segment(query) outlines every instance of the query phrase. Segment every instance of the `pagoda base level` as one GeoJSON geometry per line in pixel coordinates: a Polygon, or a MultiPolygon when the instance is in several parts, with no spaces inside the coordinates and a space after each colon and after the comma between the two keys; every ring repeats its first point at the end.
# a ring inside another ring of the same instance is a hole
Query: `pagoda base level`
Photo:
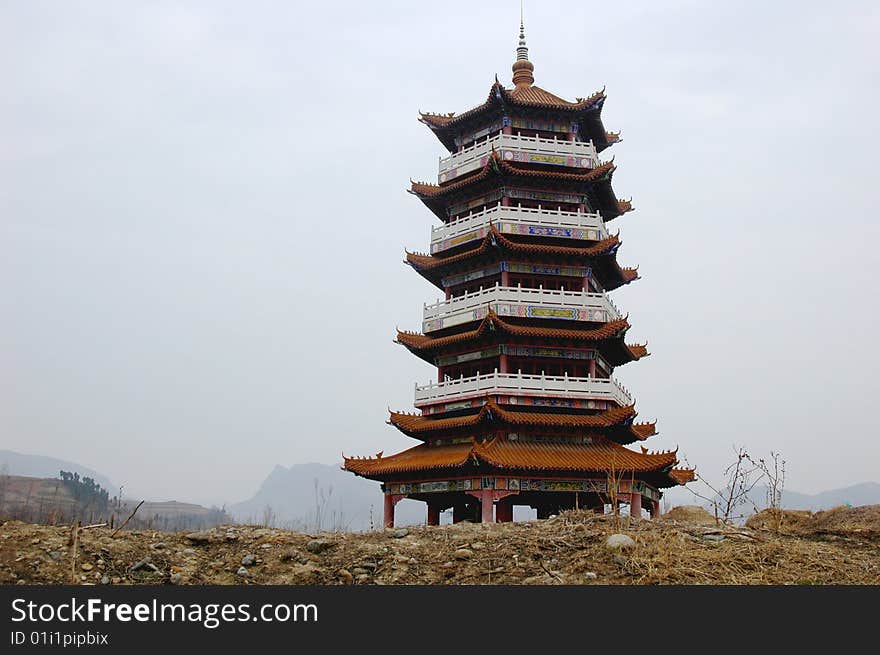
{"type": "Polygon", "coordinates": [[[621,505],[630,505],[630,515],[643,518],[642,508],[646,508],[652,518],[659,517],[660,501],[644,497],[639,493],[621,493],[613,500],[603,493],[583,492],[568,493],[525,491],[520,492],[485,489],[480,491],[421,494],[384,494],[384,527],[394,528],[394,510],[396,503],[405,498],[426,502],[427,508],[427,525],[435,526],[440,524],[440,516],[443,511],[452,509],[452,522],[457,523],[465,521],[476,523],[513,522],[513,506],[527,506],[537,511],[537,519],[546,519],[563,511],[574,509],[590,510],[602,515],[615,499],[619,510],[621,505]]]}

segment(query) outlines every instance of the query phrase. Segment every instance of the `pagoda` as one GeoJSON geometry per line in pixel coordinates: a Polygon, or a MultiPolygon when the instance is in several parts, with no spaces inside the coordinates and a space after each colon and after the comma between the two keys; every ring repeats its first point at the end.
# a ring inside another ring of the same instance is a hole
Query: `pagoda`
{"type": "Polygon", "coordinates": [[[676,468],[677,452],[627,448],[656,434],[656,423],[637,422],[633,396],[612,377],[615,368],[649,355],[645,345],[624,342],[630,324],[606,293],[638,279],[637,269],[620,267],[616,257],[622,241],[607,228],[611,221],[632,210],[631,202],[617,199],[610,183],[616,166],[599,155],[621,137],[604,129],[601,113],[606,96],[603,90],[571,103],[535,85],[522,22],[511,88],[505,88],[496,78],[484,103],[461,114],[422,113],[420,118],[450,153],[439,161],[438,184],[413,182],[410,190],[442,223],[431,230],[430,254],[407,253],[405,262],[445,294],[445,299],[424,306],[422,332],[398,331],[397,342],[437,368],[437,380],[415,388],[415,413],[391,412],[389,423],[421,443],[391,456],[344,457],[343,469],[382,483],[385,527],[394,526],[394,504],[406,497],[427,503],[427,524],[438,525],[441,511],[452,509],[454,521],[512,521],[514,505],[531,506],[542,519],[569,507],[602,511],[628,504],[631,516],[658,515],[662,489],[692,481],[692,469],[676,468]]]}

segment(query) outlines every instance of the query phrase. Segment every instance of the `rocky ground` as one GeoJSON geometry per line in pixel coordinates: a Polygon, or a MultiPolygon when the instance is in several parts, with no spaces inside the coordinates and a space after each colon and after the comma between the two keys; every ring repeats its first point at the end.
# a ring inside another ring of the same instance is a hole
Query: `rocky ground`
{"type": "Polygon", "coordinates": [[[462,524],[369,532],[305,534],[270,528],[238,525],[185,534],[148,531],[120,532],[114,537],[108,527],[77,529],[9,521],[0,525],[0,584],[14,584],[444,584],[880,584],[880,506],[831,510],[837,514],[785,513],[777,530],[778,516],[767,512],[755,517],[744,527],[722,526],[702,510],[676,508],[659,521],[633,520],[573,511],[547,520],[504,524],[462,524]]]}

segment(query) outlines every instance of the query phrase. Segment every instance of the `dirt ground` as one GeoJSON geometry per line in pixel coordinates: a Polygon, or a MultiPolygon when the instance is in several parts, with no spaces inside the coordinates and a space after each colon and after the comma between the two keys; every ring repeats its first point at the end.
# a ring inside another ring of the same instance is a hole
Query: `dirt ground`
{"type": "Polygon", "coordinates": [[[305,534],[270,528],[233,525],[190,534],[147,531],[120,532],[114,539],[108,527],[78,530],[74,549],[72,527],[35,525],[12,521],[0,525],[0,584],[12,584],[448,584],[880,584],[880,505],[860,508],[842,508],[816,514],[785,512],[779,533],[774,530],[776,517],[765,512],[752,519],[746,527],[719,526],[698,511],[675,509],[658,521],[636,520],[572,511],[547,520],[504,524],[462,524],[356,533],[305,534]],[[613,549],[606,545],[607,536],[618,533],[631,537],[633,545],[613,549]]]}

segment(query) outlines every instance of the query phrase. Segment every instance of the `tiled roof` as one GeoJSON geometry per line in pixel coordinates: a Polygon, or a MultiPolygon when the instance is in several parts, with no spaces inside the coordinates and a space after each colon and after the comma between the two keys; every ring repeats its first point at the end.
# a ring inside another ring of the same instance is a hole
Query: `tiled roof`
{"type": "Polygon", "coordinates": [[[484,253],[497,246],[517,253],[539,254],[555,256],[592,257],[613,254],[621,243],[617,235],[612,236],[585,247],[561,246],[516,242],[502,235],[495,226],[491,225],[488,234],[480,241],[476,247],[466,251],[445,257],[434,256],[421,253],[406,253],[406,261],[418,270],[428,270],[453,263],[466,260],[484,253]]]}
{"type": "Polygon", "coordinates": [[[633,360],[637,360],[649,355],[646,344],[645,345],[639,344],[627,344],[627,348],[632,355],[633,360]]]}
{"type": "Polygon", "coordinates": [[[443,197],[453,192],[502,173],[514,176],[527,177],[551,180],[560,180],[585,183],[600,180],[612,175],[616,167],[612,161],[605,162],[585,173],[570,173],[524,167],[522,164],[504,161],[496,154],[490,157],[485,166],[478,171],[461,179],[442,185],[437,185],[421,182],[411,182],[411,192],[423,199],[443,197]]]}
{"type": "Polygon", "coordinates": [[[442,337],[431,337],[423,334],[398,330],[397,341],[412,350],[420,350],[445,347],[457,343],[469,341],[481,337],[487,330],[494,329],[511,335],[527,337],[584,341],[596,341],[612,338],[620,335],[631,327],[625,318],[608,322],[595,329],[583,330],[524,326],[512,324],[502,319],[491,310],[488,315],[481,321],[478,327],[472,330],[442,337]]]}
{"type": "Polygon", "coordinates": [[[377,476],[442,468],[456,468],[464,466],[468,461],[481,462],[500,469],[550,471],[604,472],[612,469],[619,473],[660,472],[677,464],[676,451],[638,453],[610,441],[581,445],[535,441],[529,442],[516,442],[494,439],[483,443],[474,441],[440,446],[422,444],[397,454],[386,457],[368,458],[344,458],[344,469],[366,476],[377,476]]]}
{"type": "Polygon", "coordinates": [[[573,111],[587,111],[606,97],[603,89],[586,98],[579,98],[574,102],[567,101],[535,85],[521,86],[511,89],[506,89],[497,80],[491,87],[486,101],[480,105],[460,114],[450,113],[446,114],[420,113],[420,121],[432,127],[439,128],[445,128],[452,127],[465,121],[470,118],[495,106],[499,106],[505,103],[516,106],[573,111]]]}
{"type": "Polygon", "coordinates": [[[573,414],[561,414],[525,411],[513,411],[504,409],[490,398],[477,414],[446,418],[433,418],[415,414],[391,412],[389,422],[406,434],[410,435],[444,431],[466,427],[474,427],[484,422],[493,422],[516,426],[529,426],[553,428],[604,428],[619,425],[636,415],[634,405],[612,408],[593,415],[573,414]]]}
{"type": "Polygon", "coordinates": [[[686,484],[695,480],[695,469],[690,469],[681,468],[677,469],[672,469],[669,473],[670,477],[679,484],[682,485],[686,484]]]}

